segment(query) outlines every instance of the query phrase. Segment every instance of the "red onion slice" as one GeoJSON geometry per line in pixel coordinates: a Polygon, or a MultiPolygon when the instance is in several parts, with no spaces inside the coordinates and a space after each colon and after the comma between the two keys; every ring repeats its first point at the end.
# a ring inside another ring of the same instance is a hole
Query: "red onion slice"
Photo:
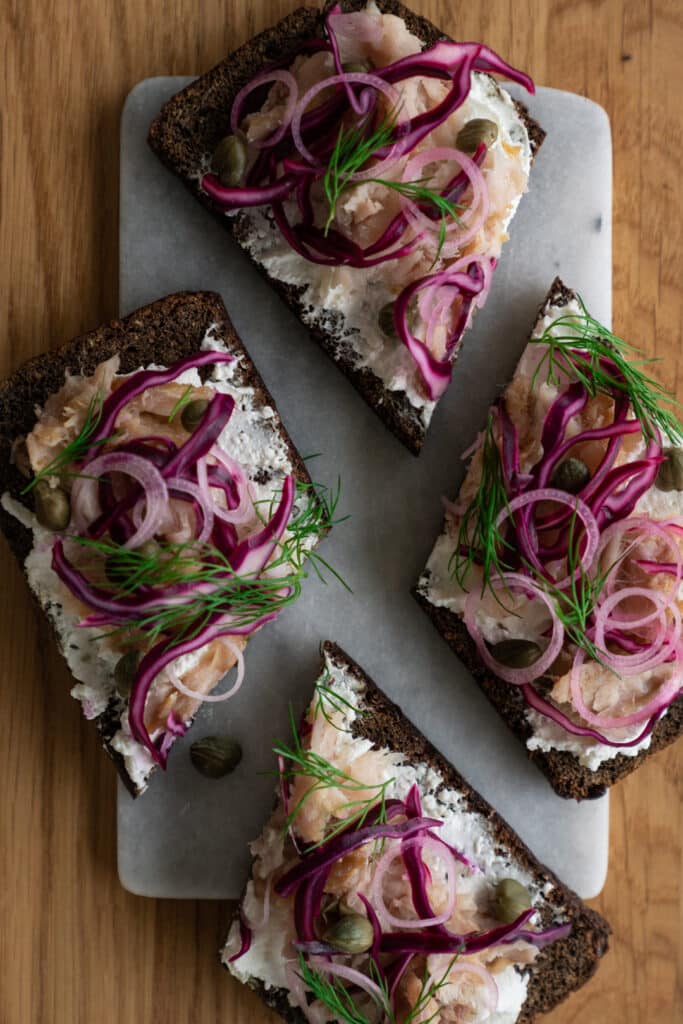
{"type": "Polygon", "coordinates": [[[196,484],[181,477],[171,477],[166,479],[166,484],[170,490],[188,494],[199,504],[203,519],[203,523],[201,531],[195,540],[199,544],[207,542],[211,535],[213,529],[214,515],[211,503],[206,500],[206,496],[202,488],[196,484]]]}
{"type": "MultiPolygon", "coordinates": [[[[396,108],[400,101],[400,94],[394,87],[376,75],[357,72],[349,72],[328,77],[315,84],[300,98],[295,109],[291,123],[292,138],[298,151],[311,166],[318,168],[323,166],[322,162],[312,154],[303,141],[301,127],[302,118],[313,99],[322,91],[336,85],[364,85],[382,93],[389,101],[391,107],[396,108]]],[[[359,181],[378,176],[395,162],[394,147],[391,145],[387,154],[370,168],[351,175],[349,181],[359,181]]]]}
{"type": "MultiPolygon", "coordinates": [[[[140,522],[140,526],[124,545],[128,549],[135,549],[152,538],[157,531],[164,515],[169,498],[167,484],[159,471],[149,460],[134,454],[111,452],[95,458],[87,464],[88,477],[98,477],[111,472],[116,472],[132,477],[143,488],[145,510],[140,522]]],[[[97,486],[98,480],[81,477],[76,479],[72,491],[72,505],[75,509],[82,503],[89,503],[88,490],[97,486]]]]}
{"type": "Polygon", "coordinates": [[[249,140],[248,144],[255,149],[269,148],[275,145],[283,138],[289,127],[296,104],[298,95],[298,88],[296,80],[290,72],[282,69],[276,69],[259,74],[242,88],[235,97],[231,111],[230,123],[231,131],[235,134],[239,133],[242,116],[242,107],[247,96],[253,91],[268,82],[280,82],[287,86],[288,94],[280,125],[268,138],[260,140],[249,140]]]}
{"type": "Polygon", "coordinates": [[[664,671],[668,671],[668,677],[654,696],[644,705],[636,711],[625,715],[610,715],[594,712],[585,704],[580,682],[580,669],[584,661],[584,651],[578,650],[574,660],[570,677],[570,694],[575,708],[583,720],[602,729],[623,728],[639,724],[651,718],[668,706],[677,694],[681,692],[683,681],[682,663],[683,653],[679,647],[676,651],[676,659],[671,665],[663,666],[664,671]]]}
{"type": "Polygon", "coordinates": [[[448,977],[449,982],[454,975],[461,974],[468,974],[477,978],[481,983],[484,990],[485,1007],[490,1015],[495,1013],[498,1005],[499,997],[498,987],[491,972],[480,963],[474,960],[459,960],[450,967],[448,977]]]}
{"type": "Polygon", "coordinates": [[[456,861],[447,845],[439,842],[429,835],[407,839],[402,844],[393,846],[378,861],[373,874],[371,891],[373,904],[377,909],[377,913],[384,926],[407,929],[420,929],[445,924],[452,916],[456,900],[456,861]],[[446,897],[446,906],[442,912],[429,918],[408,919],[395,916],[388,909],[384,899],[382,885],[386,872],[393,861],[402,856],[407,849],[417,849],[418,853],[425,847],[433,850],[444,866],[447,878],[446,897]]]}
{"type": "Polygon", "coordinates": [[[209,703],[217,703],[225,701],[235,695],[241,687],[245,676],[245,664],[242,649],[226,636],[222,636],[219,641],[229,648],[236,658],[237,673],[236,678],[231,688],[221,694],[204,694],[187,687],[182,681],[177,672],[173,663],[169,664],[166,669],[169,678],[175,688],[184,695],[194,700],[209,703]]]}
{"type": "MultiPolygon", "coordinates": [[[[469,156],[454,148],[442,147],[431,147],[421,151],[406,162],[401,179],[405,182],[422,179],[422,168],[432,163],[456,162],[468,177],[472,190],[472,199],[470,207],[459,220],[452,219],[446,226],[446,234],[448,241],[444,246],[442,252],[443,256],[455,255],[466,244],[474,238],[485,222],[489,207],[488,190],[484,176],[479,166],[469,156]]],[[[401,195],[400,197],[406,216],[416,230],[429,231],[432,236],[438,236],[441,225],[441,218],[433,219],[424,214],[413,200],[401,195]]]]}
{"type": "Polygon", "coordinates": [[[499,662],[494,658],[487,647],[476,619],[476,610],[481,601],[480,591],[471,591],[466,600],[463,619],[484,663],[499,677],[516,685],[523,685],[540,676],[550,668],[562,648],[564,636],[564,628],[557,614],[552,598],[529,578],[518,573],[504,573],[499,577],[491,580],[490,585],[494,590],[507,589],[525,591],[546,605],[552,618],[552,630],[550,640],[546,649],[532,666],[522,669],[514,669],[499,662]]]}

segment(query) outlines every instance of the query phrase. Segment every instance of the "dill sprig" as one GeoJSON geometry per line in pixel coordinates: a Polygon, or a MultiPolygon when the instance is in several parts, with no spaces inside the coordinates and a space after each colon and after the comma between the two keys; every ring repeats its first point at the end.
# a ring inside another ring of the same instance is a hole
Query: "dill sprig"
{"type": "Polygon", "coordinates": [[[91,440],[97,429],[101,419],[103,404],[103,392],[100,388],[92,398],[87,408],[84,423],[81,429],[74,439],[67,444],[46,466],[42,468],[22,490],[21,495],[31,491],[39,481],[59,474],[72,476],[77,474],[64,474],[63,472],[69,465],[82,459],[92,447],[105,445],[113,439],[114,435],[99,440],[95,442],[91,440]]]}
{"type": "Polygon", "coordinates": [[[267,564],[268,572],[276,571],[276,575],[242,575],[232,569],[226,556],[214,546],[205,544],[161,545],[154,551],[126,549],[110,540],[74,537],[76,543],[94,552],[115,568],[115,581],[102,584],[123,596],[180,585],[197,585],[182,603],[170,604],[163,599],[135,619],[122,620],[121,625],[112,628],[111,633],[132,630],[143,631],[153,643],[166,636],[170,647],[194,637],[211,622],[216,614],[231,614],[235,627],[248,625],[269,612],[282,610],[297,599],[306,575],[305,564],[308,559],[321,580],[325,581],[322,569],[328,569],[334,577],[347,586],[339,574],[311,549],[311,544],[326,533],[334,523],[339,489],[329,497],[319,486],[298,483],[297,488],[297,510],[288,523],[286,534],[279,542],[277,555],[267,564]],[[278,576],[277,569],[287,570],[278,576]]]}
{"type": "MultiPolygon", "coordinates": [[[[334,1020],[351,1024],[371,1024],[367,1015],[357,1006],[344,981],[340,977],[326,975],[323,971],[319,971],[308,963],[303,953],[299,952],[298,958],[300,978],[311,994],[331,1011],[334,1020]]],[[[375,1002],[382,1014],[382,1018],[393,1024],[394,1019],[387,982],[372,958],[369,961],[369,976],[379,987],[382,996],[379,1000],[368,993],[367,996],[375,1002]]]]}
{"type": "Polygon", "coordinates": [[[171,424],[178,413],[190,402],[193,391],[192,385],[188,385],[183,393],[174,405],[168,418],[168,423],[171,424]]]}
{"type": "Polygon", "coordinates": [[[401,1024],[411,1024],[416,1018],[420,1017],[420,1024],[428,1024],[438,1016],[442,1007],[438,1007],[429,1017],[422,1018],[422,1014],[429,1003],[443,987],[449,983],[449,976],[453,966],[458,959],[459,954],[455,954],[439,979],[431,981],[427,963],[425,963],[420,989],[416,1002],[401,1024]]]}
{"type": "Polygon", "coordinates": [[[488,417],[481,448],[482,452],[480,483],[472,499],[465,510],[460,521],[455,549],[449,561],[449,570],[462,589],[466,590],[466,578],[475,559],[481,563],[483,571],[482,592],[489,584],[494,573],[498,576],[512,568],[503,558],[504,549],[510,547],[497,525],[497,518],[508,502],[501,457],[494,430],[494,416],[491,411],[488,417]]]}
{"type": "Polygon", "coordinates": [[[327,669],[323,676],[315,683],[315,715],[321,715],[331,727],[343,732],[348,732],[335,723],[330,714],[329,707],[334,712],[343,716],[344,712],[349,710],[360,716],[366,715],[368,710],[358,708],[326,684],[332,677],[327,669]]]}
{"type": "MultiPolygon", "coordinates": [[[[323,186],[328,205],[328,215],[324,230],[327,235],[332,222],[340,195],[353,184],[352,176],[361,169],[374,154],[391,142],[397,119],[396,112],[392,112],[377,128],[368,134],[363,128],[353,127],[346,129],[341,124],[335,146],[330,156],[323,180],[323,186]]],[[[419,204],[433,206],[440,215],[440,223],[437,249],[434,262],[438,261],[445,241],[449,217],[457,220],[461,207],[427,185],[429,178],[406,182],[373,177],[366,180],[385,187],[419,204]]]]}
{"type": "Polygon", "coordinates": [[[678,406],[678,402],[661,383],[644,372],[640,366],[657,360],[644,358],[634,359],[634,355],[642,357],[642,351],[619,338],[588,313],[583,300],[579,297],[581,311],[564,314],[551,322],[540,337],[530,339],[530,343],[547,347],[532,380],[532,390],[544,365],[548,364],[546,379],[549,384],[559,384],[561,372],[573,381],[580,382],[592,398],[601,393],[613,399],[616,392],[630,401],[635,417],[642,423],[644,437],[656,440],[658,431],[662,431],[674,444],[683,440],[683,428],[677,416],[661,404],[678,406]]]}
{"type": "Polygon", "coordinates": [[[291,783],[298,777],[310,779],[312,784],[288,813],[285,824],[285,832],[291,828],[300,810],[313,794],[322,790],[340,788],[352,794],[370,792],[372,796],[346,801],[337,811],[344,816],[334,825],[328,826],[323,839],[311,848],[321,845],[349,827],[362,828],[371,811],[379,805],[378,822],[386,823],[386,792],[393,778],[374,785],[359,781],[315,751],[303,748],[291,706],[289,712],[292,741],[291,747],[281,741],[273,749],[274,753],[289,763],[280,776],[291,783]]]}

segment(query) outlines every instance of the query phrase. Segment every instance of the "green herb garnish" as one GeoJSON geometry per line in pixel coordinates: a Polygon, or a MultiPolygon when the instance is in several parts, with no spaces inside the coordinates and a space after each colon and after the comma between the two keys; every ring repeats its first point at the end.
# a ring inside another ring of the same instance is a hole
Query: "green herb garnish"
{"type": "MultiPolygon", "coordinates": [[[[298,960],[301,980],[314,997],[329,1009],[333,1015],[334,1020],[343,1021],[347,1024],[371,1024],[368,1016],[359,1009],[343,980],[335,976],[329,976],[313,967],[307,962],[303,953],[299,951],[298,960]]],[[[374,1001],[385,1018],[393,1024],[394,1018],[390,1003],[390,998],[387,984],[374,961],[370,959],[369,963],[370,979],[378,985],[381,995],[380,1000],[368,993],[368,998],[374,1001]]]]}
{"type": "Polygon", "coordinates": [[[615,392],[630,401],[635,417],[642,423],[643,435],[648,439],[655,439],[659,429],[675,443],[683,440],[683,428],[678,418],[661,404],[675,405],[679,404],[663,385],[639,368],[643,365],[657,360],[642,358],[634,360],[625,356],[642,356],[641,350],[620,339],[589,314],[580,296],[581,312],[565,314],[555,319],[539,337],[530,339],[530,344],[545,345],[547,349],[539,363],[531,383],[532,390],[544,365],[547,364],[547,383],[558,385],[562,374],[583,385],[591,397],[602,394],[614,399],[615,392]]]}
{"type": "Polygon", "coordinates": [[[328,671],[318,681],[315,686],[315,715],[321,714],[328,724],[339,731],[351,731],[342,729],[333,720],[329,711],[328,706],[334,712],[343,715],[345,711],[351,711],[360,716],[366,715],[368,711],[359,708],[325,684],[332,679],[328,671]]]}
{"type": "Polygon", "coordinates": [[[337,767],[320,754],[302,746],[291,706],[289,714],[292,737],[292,747],[280,742],[273,749],[275,754],[290,763],[281,773],[281,778],[292,782],[298,777],[308,778],[313,782],[286,817],[285,831],[289,830],[302,807],[313,794],[322,790],[338,788],[351,793],[360,792],[372,794],[369,798],[350,800],[340,806],[337,812],[346,815],[338,821],[336,825],[328,826],[324,838],[310,848],[318,846],[334,837],[348,827],[359,829],[363,826],[370,812],[379,805],[378,823],[386,823],[386,790],[394,779],[373,785],[360,781],[337,767]]]}
{"type": "Polygon", "coordinates": [[[506,541],[497,524],[498,515],[508,503],[501,457],[495,435],[493,411],[488,418],[482,442],[481,478],[476,493],[465,510],[460,522],[455,549],[449,561],[449,570],[462,589],[466,591],[465,580],[475,559],[483,565],[482,593],[489,585],[493,574],[499,576],[513,567],[504,560],[504,550],[512,548],[506,541]]]}
{"type": "Polygon", "coordinates": [[[81,460],[92,447],[105,445],[113,439],[115,435],[103,438],[93,443],[92,439],[100,423],[103,405],[103,393],[101,388],[92,398],[87,408],[83,426],[77,436],[64,447],[53,460],[40,470],[28,484],[22,490],[21,495],[31,491],[39,481],[59,474],[73,476],[80,474],[63,474],[63,470],[70,464],[81,460]]]}
{"type": "MultiPolygon", "coordinates": [[[[323,186],[328,204],[328,215],[324,230],[326,235],[329,231],[340,195],[353,184],[352,176],[359,171],[376,152],[391,143],[398,115],[394,112],[380,124],[378,128],[369,135],[355,126],[345,130],[341,125],[323,180],[323,186]]],[[[373,177],[365,180],[384,186],[417,203],[434,206],[441,216],[437,251],[433,262],[438,262],[446,237],[448,218],[458,218],[461,207],[452,202],[435,190],[428,187],[428,178],[408,182],[396,181],[373,177]]]]}
{"type": "Polygon", "coordinates": [[[168,418],[168,423],[171,424],[178,413],[190,402],[193,391],[193,387],[189,384],[183,393],[173,407],[168,418]]]}
{"type": "Polygon", "coordinates": [[[449,983],[449,976],[453,966],[459,957],[456,953],[452,958],[439,980],[431,981],[427,964],[425,964],[421,985],[417,1000],[411,1010],[405,1018],[402,1024],[411,1024],[418,1016],[421,1024],[430,1024],[444,1007],[439,1007],[429,1016],[425,1018],[421,1016],[429,1003],[443,987],[449,983]]]}

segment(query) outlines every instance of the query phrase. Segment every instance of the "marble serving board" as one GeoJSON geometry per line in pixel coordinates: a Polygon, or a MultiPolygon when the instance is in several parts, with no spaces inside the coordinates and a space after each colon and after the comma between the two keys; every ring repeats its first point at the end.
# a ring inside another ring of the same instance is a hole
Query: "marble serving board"
{"type": "Polygon", "coordinates": [[[454,495],[464,473],[459,454],[470,445],[490,403],[514,369],[539,304],[556,274],[581,292],[596,317],[609,324],[611,312],[611,136],[606,111],[582,97],[542,87],[527,105],[548,132],[496,273],[490,300],[467,336],[450,389],[435,414],[422,455],[416,460],[386,429],[260,276],[227,233],[161,164],[146,145],[147,128],[162,104],[191,78],[165,77],[141,81],[126,98],[121,125],[120,306],[122,314],[176,290],[214,289],[222,295],[236,327],[276,401],[287,429],[303,455],[321,454],[310,465],[314,478],[329,485],[342,478],[340,513],[351,517],[336,527],[320,551],[354,590],[309,578],[299,601],[249,643],[246,684],[234,699],[202,709],[188,737],[174,745],[167,773],[156,773],[146,794],[134,801],[120,785],[118,807],[118,865],[122,885],[134,893],[155,897],[230,898],[240,896],[249,864],[248,842],[258,834],[274,800],[272,741],[286,736],[289,702],[298,715],[309,698],[319,667],[319,643],[336,639],[512,825],[538,857],[584,897],[596,896],[605,881],[608,845],[608,798],[579,804],[558,798],[410,595],[442,523],[441,495],[454,495]],[[236,772],[221,781],[204,780],[190,764],[189,744],[201,736],[226,732],[240,741],[245,754],[236,772]]]}

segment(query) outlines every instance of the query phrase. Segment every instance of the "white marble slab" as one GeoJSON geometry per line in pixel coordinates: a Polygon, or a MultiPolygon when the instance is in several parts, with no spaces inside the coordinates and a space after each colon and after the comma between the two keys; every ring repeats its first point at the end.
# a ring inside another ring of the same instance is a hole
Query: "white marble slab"
{"type": "Polygon", "coordinates": [[[140,83],[129,95],[123,111],[121,137],[120,305],[122,314],[177,289],[214,289],[221,292],[236,326],[274,396],[291,435],[303,454],[322,453],[312,466],[315,477],[329,484],[342,476],[342,511],[351,515],[324,544],[324,554],[347,578],[354,593],[310,579],[299,602],[253,639],[247,657],[248,680],[235,699],[201,712],[189,738],[226,730],[241,741],[245,757],[235,773],[222,781],[205,780],[190,766],[187,740],[175,744],[167,774],[158,773],[145,796],[134,802],[121,787],[118,810],[118,854],[121,883],[135,893],[158,897],[237,898],[250,862],[246,843],[258,833],[272,803],[274,779],[262,774],[274,765],[270,752],[274,738],[285,736],[288,702],[299,712],[309,697],[319,664],[318,645],[326,637],[340,642],[519,832],[535,853],[585,898],[598,894],[605,880],[608,844],[608,798],[580,805],[558,799],[410,595],[441,524],[441,494],[453,494],[463,474],[459,454],[472,440],[489,404],[513,369],[539,303],[556,273],[581,292],[598,318],[609,323],[611,292],[611,144],[608,117],[598,105],[572,94],[542,88],[528,106],[549,131],[498,269],[489,304],[468,336],[450,390],[436,412],[423,453],[417,461],[387,431],[215,221],[157,160],[146,145],[147,127],[163,102],[190,79],[157,77],[140,83]]]}

